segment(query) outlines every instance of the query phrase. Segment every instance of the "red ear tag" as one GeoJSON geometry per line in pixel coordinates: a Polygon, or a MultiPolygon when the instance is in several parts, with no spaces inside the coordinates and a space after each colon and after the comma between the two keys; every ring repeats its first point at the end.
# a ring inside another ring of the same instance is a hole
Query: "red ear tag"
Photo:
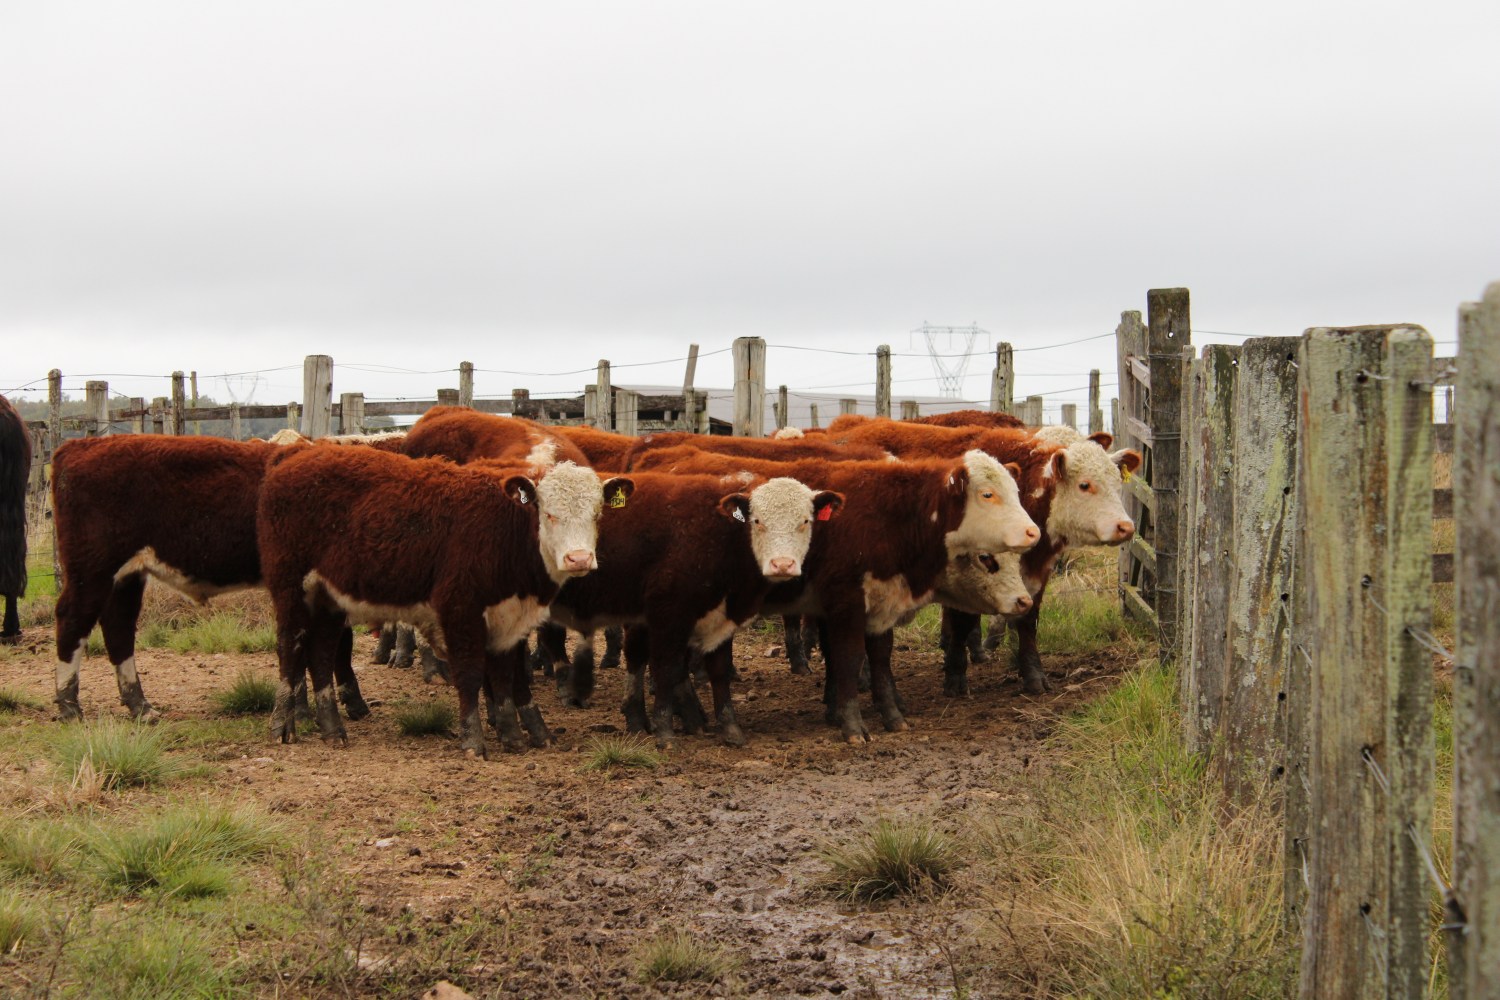
{"type": "Polygon", "coordinates": [[[817,521],[827,521],[831,520],[833,513],[831,505],[826,505],[818,511],[816,517],[817,521]]]}

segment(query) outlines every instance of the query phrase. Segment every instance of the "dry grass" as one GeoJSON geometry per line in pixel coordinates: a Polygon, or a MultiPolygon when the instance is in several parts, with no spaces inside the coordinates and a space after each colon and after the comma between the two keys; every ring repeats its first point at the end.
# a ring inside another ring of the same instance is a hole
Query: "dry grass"
{"type": "Polygon", "coordinates": [[[941,891],[948,886],[950,877],[961,861],[958,844],[926,820],[897,820],[881,819],[847,843],[827,846],[822,853],[829,869],[820,881],[821,886],[842,900],[870,902],[930,891],[941,891]]]}
{"type": "Polygon", "coordinates": [[[723,979],[734,967],[732,960],[719,948],[701,942],[687,931],[673,931],[658,936],[645,943],[638,951],[635,965],[637,979],[647,983],[666,981],[680,983],[694,982],[711,983],[723,979]]]}
{"type": "Polygon", "coordinates": [[[591,737],[584,747],[585,761],[579,770],[588,771],[599,771],[609,775],[617,769],[633,769],[654,770],[660,767],[664,759],[649,738],[639,735],[605,735],[591,737]]]}

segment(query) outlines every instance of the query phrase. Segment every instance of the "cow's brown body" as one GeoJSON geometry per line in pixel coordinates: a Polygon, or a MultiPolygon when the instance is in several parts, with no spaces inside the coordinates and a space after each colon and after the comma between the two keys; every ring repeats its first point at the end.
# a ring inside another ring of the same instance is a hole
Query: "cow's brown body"
{"type": "Polygon", "coordinates": [[[864,444],[845,444],[825,439],[809,440],[805,438],[775,439],[744,438],[694,434],[679,432],[666,432],[644,436],[637,440],[626,455],[626,470],[656,466],[641,465],[646,454],[684,447],[712,453],[770,461],[791,462],[812,459],[839,460],[878,460],[888,457],[884,449],[864,444]]]}
{"type": "Polygon", "coordinates": [[[4,397],[0,395],[0,594],[4,599],[4,615],[0,630],[0,642],[16,642],[20,636],[17,600],[25,595],[28,580],[26,526],[26,496],[32,457],[30,433],[19,413],[4,397]]]}
{"type": "Polygon", "coordinates": [[[443,457],[460,464],[483,459],[518,467],[543,467],[569,460],[582,467],[591,464],[584,452],[556,430],[523,418],[510,418],[481,413],[465,407],[439,406],[428,410],[407,432],[401,452],[411,458],[443,457]]]}

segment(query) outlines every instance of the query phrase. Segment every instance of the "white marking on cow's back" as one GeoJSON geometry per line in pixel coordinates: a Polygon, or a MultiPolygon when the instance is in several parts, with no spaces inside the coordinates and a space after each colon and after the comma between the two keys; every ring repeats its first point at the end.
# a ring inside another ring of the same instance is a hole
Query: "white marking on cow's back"
{"type": "Polygon", "coordinates": [[[525,638],[532,630],[547,621],[549,614],[548,606],[536,597],[512,597],[486,608],[484,612],[484,618],[487,630],[487,647],[492,652],[500,653],[510,649],[525,638]]]}
{"type": "Polygon", "coordinates": [[[260,580],[220,586],[196,579],[160,560],[152,547],[148,546],[143,548],[117,570],[113,578],[117,582],[130,576],[146,573],[200,604],[205,604],[209,598],[222,594],[260,586],[260,580]]]}
{"type": "Polygon", "coordinates": [[[887,580],[878,580],[868,571],[864,576],[863,586],[867,619],[866,630],[868,634],[879,634],[894,628],[905,614],[931,602],[931,592],[914,596],[904,575],[899,575],[887,580]]]}
{"type": "Polygon", "coordinates": [[[695,623],[690,641],[690,648],[700,652],[711,652],[730,639],[738,628],[737,624],[727,616],[727,601],[721,601],[719,605],[703,616],[695,623]]]}
{"type": "Polygon", "coordinates": [[[773,435],[773,439],[786,440],[790,440],[804,437],[803,431],[799,428],[791,426],[787,426],[779,429],[773,435]]]}
{"type": "Polygon", "coordinates": [[[526,457],[525,464],[536,470],[543,471],[550,470],[557,462],[557,446],[555,441],[544,438],[536,443],[526,457]]]}
{"type": "Polygon", "coordinates": [[[406,605],[381,604],[365,601],[343,592],[315,570],[308,573],[303,582],[304,591],[309,601],[318,593],[325,595],[347,616],[351,623],[402,622],[420,628],[436,628],[439,621],[434,607],[428,602],[406,605]]]}

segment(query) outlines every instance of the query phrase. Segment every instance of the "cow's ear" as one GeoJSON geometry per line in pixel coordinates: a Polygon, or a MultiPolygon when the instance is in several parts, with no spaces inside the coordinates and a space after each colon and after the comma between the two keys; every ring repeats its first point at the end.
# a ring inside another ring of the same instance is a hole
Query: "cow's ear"
{"type": "Polygon", "coordinates": [[[535,483],[529,478],[523,475],[512,475],[504,480],[503,487],[506,494],[516,503],[523,506],[530,505],[535,505],[537,498],[535,483]]]}
{"type": "Polygon", "coordinates": [[[1100,431],[1089,435],[1088,440],[1098,443],[1104,450],[1108,451],[1113,443],[1113,436],[1107,432],[1100,431]]]}
{"type": "Polygon", "coordinates": [[[608,507],[617,509],[625,507],[628,499],[633,493],[635,486],[634,481],[627,477],[614,477],[603,483],[603,494],[608,507]]]}
{"type": "Polygon", "coordinates": [[[969,485],[969,475],[967,466],[960,464],[951,470],[947,480],[947,484],[950,494],[966,497],[969,485]]]}
{"type": "Polygon", "coordinates": [[[813,499],[814,518],[818,521],[829,521],[840,512],[843,506],[845,498],[842,494],[827,490],[816,493],[813,499]]]}
{"type": "Polygon", "coordinates": [[[1046,472],[1046,476],[1058,482],[1065,481],[1067,474],[1065,454],[1064,449],[1059,449],[1051,456],[1046,472]]]}
{"type": "Polygon", "coordinates": [[[1126,449],[1111,454],[1112,461],[1127,475],[1136,471],[1142,465],[1142,457],[1136,450],[1126,449]]]}
{"type": "Polygon", "coordinates": [[[724,496],[719,502],[718,507],[719,512],[725,516],[730,517],[742,523],[747,523],[749,519],[750,507],[750,497],[743,493],[735,493],[724,496]]]}
{"type": "Polygon", "coordinates": [[[1021,466],[1017,463],[1007,463],[1003,466],[1019,484],[1022,478],[1022,471],[1021,466]]]}

